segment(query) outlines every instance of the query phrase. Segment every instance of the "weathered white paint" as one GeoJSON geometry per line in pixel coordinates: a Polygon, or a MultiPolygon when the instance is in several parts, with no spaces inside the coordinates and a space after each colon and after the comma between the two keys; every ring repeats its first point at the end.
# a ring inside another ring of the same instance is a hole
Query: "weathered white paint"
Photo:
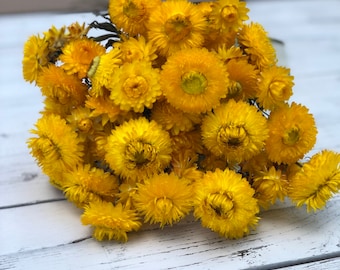
{"type": "MultiPolygon", "coordinates": [[[[225,240],[201,226],[190,217],[175,226],[159,229],[154,226],[145,226],[139,233],[130,233],[128,243],[105,242],[100,243],[90,238],[91,229],[80,224],[81,211],[63,199],[63,195],[52,187],[30,156],[25,143],[42,107],[39,90],[23,81],[21,74],[22,46],[29,35],[45,31],[53,24],[57,27],[77,21],[89,22],[95,17],[91,14],[78,13],[62,15],[52,14],[0,16],[0,88],[0,220],[0,269],[145,269],[184,269],[269,269],[286,266],[286,270],[325,269],[340,269],[340,195],[335,196],[324,210],[313,214],[307,214],[304,208],[294,209],[289,201],[277,204],[274,209],[261,214],[262,219],[256,231],[244,239],[236,240],[225,240]]],[[[327,148],[340,151],[340,143],[338,132],[340,120],[340,14],[340,2],[335,0],[288,0],[284,1],[248,1],[251,19],[262,23],[271,36],[285,42],[285,62],[295,77],[295,83],[293,100],[306,105],[315,116],[319,130],[318,141],[311,153],[327,148]]]]}

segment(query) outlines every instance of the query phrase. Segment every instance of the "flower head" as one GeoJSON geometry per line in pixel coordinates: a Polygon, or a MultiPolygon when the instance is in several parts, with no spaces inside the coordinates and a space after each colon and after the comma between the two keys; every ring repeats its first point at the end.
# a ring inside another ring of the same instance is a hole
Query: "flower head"
{"type": "Polygon", "coordinates": [[[269,37],[268,37],[266,32],[261,24],[257,23],[251,23],[248,25],[244,25],[240,32],[239,31],[238,41],[240,45],[244,50],[249,57],[251,63],[254,64],[261,70],[276,64],[277,59],[276,58],[276,53],[274,48],[270,41],[269,37]]]}
{"type": "Polygon", "coordinates": [[[139,34],[145,34],[146,30],[146,25],[149,19],[151,11],[153,11],[156,7],[160,5],[160,0],[110,0],[109,3],[108,11],[112,22],[116,23],[117,28],[122,30],[132,36],[135,36],[139,34]]]}
{"type": "Polygon", "coordinates": [[[28,140],[28,146],[31,150],[32,157],[35,157],[39,165],[47,175],[52,174],[54,171],[63,172],[71,170],[77,166],[77,165],[82,163],[83,150],[83,146],[76,133],[66,122],[66,120],[57,115],[52,114],[48,114],[42,116],[36,123],[36,129],[30,132],[38,137],[33,137],[28,140]]]}
{"type": "Polygon", "coordinates": [[[256,225],[259,219],[257,216],[259,209],[257,201],[254,197],[254,191],[246,180],[240,175],[229,169],[223,170],[217,169],[213,172],[209,171],[205,173],[202,180],[196,182],[195,187],[194,216],[201,221],[203,227],[209,228],[224,237],[229,238],[240,238],[249,233],[250,229],[256,225]]]}
{"type": "Polygon", "coordinates": [[[170,133],[174,135],[178,135],[182,131],[189,131],[193,129],[195,125],[201,123],[201,116],[198,114],[190,113],[186,113],[181,110],[177,109],[170,104],[164,99],[161,101],[157,101],[154,105],[152,109],[151,119],[154,120],[162,126],[166,130],[170,131],[170,133]]]}
{"type": "Polygon", "coordinates": [[[258,87],[257,100],[261,106],[265,109],[273,110],[274,109],[285,104],[293,93],[292,88],[294,84],[293,79],[294,77],[290,75],[290,69],[283,67],[273,66],[266,69],[261,72],[260,81],[258,87]]]}
{"type": "Polygon", "coordinates": [[[257,92],[258,86],[258,73],[254,65],[249,64],[246,60],[239,60],[233,59],[228,61],[226,65],[229,75],[230,83],[228,89],[228,98],[233,98],[236,100],[247,100],[255,97],[257,92]]]}
{"type": "Polygon", "coordinates": [[[155,176],[147,180],[142,184],[138,184],[138,191],[134,198],[134,204],[137,210],[143,214],[146,222],[155,223],[160,223],[161,228],[162,227],[167,224],[171,225],[177,222],[189,213],[192,207],[192,190],[188,182],[183,179],[179,179],[175,174],[167,174],[163,173],[155,176]]]}
{"type": "Polygon", "coordinates": [[[85,210],[81,217],[82,225],[91,225],[94,229],[93,235],[97,240],[101,241],[106,239],[111,240],[113,239],[118,241],[125,242],[128,240],[127,233],[133,231],[138,231],[142,224],[141,223],[137,214],[134,210],[124,208],[122,204],[113,205],[111,202],[100,201],[96,201],[89,204],[90,205],[85,206],[85,210]]]}
{"type": "Polygon", "coordinates": [[[120,50],[122,55],[122,60],[125,64],[127,62],[142,61],[151,62],[153,61],[158,57],[156,53],[156,47],[149,41],[145,41],[147,40],[143,36],[139,36],[136,38],[130,37],[122,40],[122,42],[118,42],[114,43],[114,47],[120,50]]]}
{"type": "Polygon", "coordinates": [[[179,109],[185,112],[196,113],[206,112],[219,105],[220,99],[226,96],[229,81],[227,73],[223,64],[216,55],[205,49],[190,49],[186,50],[182,50],[169,57],[162,69],[160,83],[164,95],[170,104],[179,109]]]}
{"type": "Polygon", "coordinates": [[[66,198],[77,205],[79,207],[83,207],[89,203],[93,201],[99,201],[103,200],[108,201],[114,201],[115,197],[118,192],[118,179],[113,175],[108,172],[104,172],[104,170],[94,167],[89,164],[85,164],[65,173],[64,175],[65,181],[62,186],[66,198]]]}
{"type": "Polygon", "coordinates": [[[110,99],[108,95],[104,95],[102,96],[97,97],[91,96],[89,96],[86,101],[86,107],[90,108],[92,110],[91,113],[91,117],[101,117],[103,126],[109,122],[115,123],[116,122],[122,122],[122,120],[125,120],[130,118],[131,113],[124,111],[121,110],[119,106],[114,104],[114,102],[110,99]]]}
{"type": "Polygon", "coordinates": [[[107,138],[108,142],[106,148],[107,153],[105,157],[106,160],[110,166],[117,174],[126,179],[131,181],[141,181],[150,177],[155,174],[164,170],[171,160],[171,141],[168,133],[165,131],[154,121],[149,122],[146,118],[141,117],[137,119],[131,119],[130,121],[126,122],[112,130],[112,134],[107,138]]]}
{"type": "Polygon", "coordinates": [[[48,44],[45,39],[38,36],[33,35],[25,42],[24,47],[24,56],[22,62],[22,66],[23,76],[25,80],[31,83],[36,81],[43,67],[49,65],[48,56],[48,44]]]}
{"type": "Polygon", "coordinates": [[[220,0],[213,2],[212,10],[209,17],[213,24],[217,29],[230,31],[231,30],[237,31],[242,26],[243,22],[249,19],[247,14],[249,10],[246,6],[246,2],[241,1],[237,0],[220,0]]]}
{"type": "Polygon", "coordinates": [[[271,112],[268,122],[269,136],[266,142],[265,148],[268,154],[269,159],[275,162],[290,164],[295,162],[302,158],[314,145],[316,141],[317,130],[315,125],[315,121],[312,115],[305,106],[293,102],[290,106],[286,105],[271,112]]]}
{"type": "Polygon", "coordinates": [[[257,173],[253,180],[252,186],[255,190],[255,196],[258,200],[259,205],[267,209],[270,205],[274,204],[277,199],[280,199],[282,202],[288,191],[288,183],[286,175],[280,170],[273,166],[267,169],[261,171],[257,171],[257,173]]]}
{"type": "Polygon", "coordinates": [[[202,126],[202,136],[203,144],[212,152],[216,155],[225,156],[229,162],[240,162],[249,159],[261,151],[268,136],[267,121],[256,108],[242,101],[236,102],[232,99],[221,105],[203,119],[202,126]]]}
{"type": "Polygon", "coordinates": [[[135,61],[131,63],[125,63],[114,73],[108,89],[111,91],[110,98],[115,104],[120,106],[120,109],[127,111],[131,109],[136,112],[143,112],[145,108],[151,108],[157,97],[162,94],[159,82],[159,71],[151,66],[151,62],[139,61],[135,61]]]}
{"type": "Polygon", "coordinates": [[[167,1],[163,2],[153,11],[147,24],[148,32],[148,38],[158,49],[158,50],[162,55],[167,56],[179,50],[184,49],[199,47],[203,44],[204,38],[203,34],[205,30],[206,24],[205,18],[197,6],[185,0],[181,0],[177,1],[167,1]]]}
{"type": "Polygon", "coordinates": [[[87,92],[87,87],[79,80],[77,76],[73,75],[69,75],[61,68],[52,64],[47,67],[45,67],[41,70],[40,75],[37,80],[37,84],[40,88],[43,95],[52,99],[57,103],[64,105],[68,105],[69,104],[74,106],[81,105],[85,100],[87,92]]]}
{"type": "Polygon", "coordinates": [[[91,85],[90,94],[96,97],[104,95],[106,88],[110,85],[110,80],[114,73],[119,67],[122,63],[121,56],[121,50],[115,48],[104,54],[103,55],[94,57],[94,58],[88,71],[87,70],[87,75],[91,81],[91,85]]]}
{"type": "Polygon", "coordinates": [[[304,203],[307,207],[307,211],[315,210],[314,211],[322,209],[331,197],[340,190],[340,154],[329,150],[324,150],[314,155],[307,163],[306,162],[296,174],[289,179],[289,190],[288,195],[297,206],[301,207],[304,203]]]}
{"type": "Polygon", "coordinates": [[[63,48],[62,53],[59,58],[63,63],[62,68],[65,70],[67,74],[77,74],[79,79],[85,78],[93,60],[97,56],[102,56],[105,52],[105,48],[99,43],[87,38],[80,39],[74,40],[70,42],[63,48]]]}

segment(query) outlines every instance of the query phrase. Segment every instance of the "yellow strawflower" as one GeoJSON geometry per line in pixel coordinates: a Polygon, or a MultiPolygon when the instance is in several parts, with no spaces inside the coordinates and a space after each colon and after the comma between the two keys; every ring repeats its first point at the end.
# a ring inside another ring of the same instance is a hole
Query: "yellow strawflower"
{"type": "Polygon", "coordinates": [[[287,105],[272,111],[268,120],[269,136],[266,142],[265,148],[268,154],[269,159],[275,162],[280,163],[290,164],[295,162],[302,158],[306,153],[312,149],[316,141],[317,130],[315,125],[315,121],[313,115],[309,113],[308,109],[304,106],[293,102],[290,107],[287,105]]]}
{"type": "Polygon", "coordinates": [[[213,2],[212,10],[209,18],[212,22],[215,28],[225,31],[225,30],[230,31],[230,30],[237,31],[242,26],[243,22],[249,19],[247,14],[249,10],[246,6],[246,2],[241,1],[237,0],[220,0],[213,2]]]}
{"type": "Polygon", "coordinates": [[[121,110],[119,105],[114,104],[114,102],[109,98],[109,94],[107,93],[108,94],[102,96],[96,97],[92,96],[88,96],[86,101],[85,103],[88,108],[92,109],[91,112],[91,117],[99,117],[101,118],[101,122],[103,126],[110,122],[114,123],[115,122],[122,122],[122,121],[130,118],[131,114],[131,113],[124,111],[121,110]]]}
{"type": "Polygon", "coordinates": [[[119,49],[122,55],[121,58],[124,63],[129,62],[140,61],[142,60],[148,62],[153,62],[158,56],[156,53],[156,48],[157,47],[153,46],[152,42],[146,40],[144,36],[138,36],[137,38],[129,37],[130,38],[125,38],[120,42],[118,42],[114,43],[113,47],[119,49]]]}
{"type": "Polygon", "coordinates": [[[257,216],[259,209],[257,201],[254,197],[254,191],[246,180],[240,175],[228,169],[224,170],[217,169],[213,172],[209,171],[205,173],[202,180],[195,182],[194,216],[201,221],[202,226],[210,229],[223,237],[230,238],[240,238],[249,233],[251,228],[254,228],[257,224],[259,219],[257,216]]]}
{"type": "Polygon", "coordinates": [[[47,67],[45,67],[41,70],[40,75],[37,80],[37,84],[40,88],[41,91],[44,96],[53,99],[57,103],[61,105],[68,105],[75,106],[83,104],[85,100],[87,92],[87,87],[79,80],[77,76],[73,74],[69,75],[60,67],[54,65],[50,65],[47,67]]]}
{"type": "Polygon", "coordinates": [[[255,189],[255,198],[257,199],[260,206],[266,209],[271,205],[274,204],[277,199],[283,201],[288,191],[288,184],[287,177],[281,170],[277,169],[273,166],[268,169],[266,167],[264,170],[258,171],[253,179],[252,187],[255,189]]]}
{"type": "Polygon", "coordinates": [[[149,122],[146,118],[142,117],[137,119],[132,119],[115,128],[107,139],[106,154],[105,159],[116,174],[129,181],[141,181],[153,176],[153,175],[162,171],[169,165],[171,158],[171,141],[168,133],[165,131],[154,121],[149,122]]]}
{"type": "Polygon", "coordinates": [[[93,167],[89,164],[81,165],[74,169],[65,173],[64,176],[65,180],[62,186],[65,196],[68,200],[74,203],[78,207],[82,208],[91,202],[104,200],[113,202],[115,199],[118,192],[118,179],[114,175],[99,168],[93,167]]]}
{"type": "Polygon", "coordinates": [[[276,66],[272,66],[262,71],[260,76],[260,80],[258,86],[257,97],[257,101],[264,109],[268,110],[272,110],[285,104],[293,94],[293,90],[292,89],[294,85],[293,81],[294,77],[290,75],[290,69],[283,67],[276,66]]]}
{"type": "Polygon", "coordinates": [[[39,36],[33,35],[25,42],[24,47],[22,66],[23,78],[27,81],[31,83],[36,81],[43,67],[49,65],[48,54],[48,44],[45,39],[39,36]]]}
{"type": "Polygon", "coordinates": [[[94,58],[97,56],[101,56],[105,53],[105,49],[103,46],[91,39],[85,38],[81,39],[74,40],[70,42],[62,49],[62,53],[59,58],[63,63],[61,67],[65,70],[67,74],[76,74],[80,80],[81,79],[85,78],[94,58]]]}
{"type": "Polygon", "coordinates": [[[100,56],[95,56],[93,60],[87,73],[88,78],[91,80],[91,85],[90,94],[96,97],[104,95],[106,90],[110,83],[110,79],[122,63],[121,56],[121,50],[115,48],[106,53],[100,56]]]}
{"type": "Polygon", "coordinates": [[[149,40],[151,41],[158,50],[161,55],[166,56],[173,54],[173,53],[183,49],[194,48],[200,47],[203,43],[204,39],[203,35],[206,28],[206,20],[198,7],[192,3],[185,0],[180,0],[176,1],[167,1],[163,2],[150,14],[150,18],[147,25],[148,31],[147,35],[149,40]]]}
{"type": "Polygon", "coordinates": [[[138,191],[133,198],[135,207],[144,217],[145,222],[149,222],[150,224],[159,223],[161,228],[168,224],[171,225],[176,223],[189,213],[192,208],[192,190],[189,182],[183,179],[179,179],[175,174],[164,174],[155,175],[151,178],[147,180],[142,184],[138,184],[138,191]]]}
{"type": "Polygon", "coordinates": [[[231,59],[226,65],[227,71],[229,75],[230,83],[228,89],[228,98],[232,98],[236,100],[242,100],[246,101],[249,99],[255,99],[258,87],[258,71],[256,70],[254,65],[249,64],[246,60],[241,60],[231,59]]]}
{"type": "MultiPolygon", "coordinates": [[[[31,137],[27,142],[28,146],[31,150],[31,154],[37,161],[39,165],[47,175],[52,175],[56,172],[62,173],[75,168],[78,164],[82,164],[83,148],[82,143],[78,137],[77,133],[73,130],[71,126],[67,125],[66,120],[57,115],[52,114],[42,115],[35,125],[36,129],[29,131],[37,137],[31,137]]],[[[59,185],[59,182],[54,184],[59,185]]],[[[57,181],[60,179],[54,179],[57,181]]]]}
{"type": "Polygon", "coordinates": [[[146,25],[148,22],[151,13],[155,8],[161,4],[161,0],[110,0],[109,3],[108,10],[110,17],[111,21],[114,22],[117,28],[132,36],[135,36],[139,34],[145,34],[146,30],[146,25]]]}
{"type": "Polygon", "coordinates": [[[170,104],[184,112],[195,113],[207,112],[219,105],[220,99],[226,96],[229,82],[228,74],[221,60],[214,54],[203,48],[198,49],[192,49],[182,50],[173,55],[168,58],[161,72],[160,84],[164,95],[170,104]]]}
{"type": "Polygon", "coordinates": [[[143,112],[145,108],[151,108],[153,104],[162,93],[159,81],[159,70],[152,67],[150,62],[142,61],[136,61],[129,63],[125,63],[118,69],[114,72],[109,85],[107,87],[110,91],[110,98],[115,104],[120,106],[120,109],[125,111],[132,110],[135,112],[143,112]]]}
{"type": "Polygon", "coordinates": [[[261,70],[269,67],[275,65],[277,61],[276,57],[276,53],[274,48],[269,38],[267,33],[261,24],[251,22],[250,24],[244,25],[239,33],[238,37],[238,41],[241,47],[249,57],[250,62],[255,65],[261,70]]]}
{"type": "Polygon", "coordinates": [[[85,210],[81,217],[81,220],[84,225],[91,225],[94,229],[93,233],[93,237],[100,241],[105,240],[111,240],[113,239],[122,242],[126,242],[128,239],[127,233],[133,231],[138,231],[142,224],[139,220],[140,219],[135,211],[130,209],[126,209],[122,204],[113,205],[111,202],[99,201],[95,201],[86,206],[85,205],[85,210]]]}
{"type": "Polygon", "coordinates": [[[256,108],[242,101],[236,102],[232,99],[226,103],[222,104],[204,117],[201,128],[202,130],[202,140],[207,149],[216,155],[223,156],[230,162],[240,162],[249,159],[260,152],[264,146],[264,143],[268,136],[268,129],[266,120],[256,108]]]}
{"type": "Polygon", "coordinates": [[[305,163],[299,171],[289,179],[289,190],[288,195],[297,206],[299,207],[305,204],[308,212],[312,210],[316,211],[324,208],[328,200],[336,193],[340,191],[340,154],[329,150],[324,150],[314,155],[309,161],[305,163]]]}
{"type": "Polygon", "coordinates": [[[152,108],[151,119],[154,120],[162,126],[166,130],[170,131],[171,134],[176,135],[183,131],[188,131],[193,130],[195,125],[199,124],[201,121],[201,117],[199,114],[189,113],[184,112],[174,107],[165,100],[163,99],[156,102],[152,108]]]}

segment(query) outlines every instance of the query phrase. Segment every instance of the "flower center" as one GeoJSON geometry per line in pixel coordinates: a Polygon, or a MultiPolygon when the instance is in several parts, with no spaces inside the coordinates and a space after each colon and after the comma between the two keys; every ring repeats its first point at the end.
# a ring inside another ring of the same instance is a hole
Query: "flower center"
{"type": "Polygon", "coordinates": [[[92,120],[87,118],[86,119],[82,119],[78,122],[78,126],[79,130],[86,133],[87,132],[92,128],[93,124],[92,120]]]}
{"type": "Polygon", "coordinates": [[[227,126],[221,127],[218,133],[217,138],[218,143],[226,144],[231,147],[237,147],[241,145],[245,145],[244,146],[248,145],[249,141],[248,135],[244,127],[240,126],[229,125],[227,126]]]}
{"type": "Polygon", "coordinates": [[[221,11],[221,16],[223,19],[225,21],[229,23],[234,22],[237,18],[238,16],[237,7],[236,7],[233,5],[227,5],[223,7],[221,11]]]}
{"type": "Polygon", "coordinates": [[[269,91],[272,97],[277,100],[285,100],[285,92],[286,86],[283,82],[275,81],[271,83],[270,83],[269,87],[269,91]]]}
{"type": "Polygon", "coordinates": [[[157,155],[156,150],[151,144],[135,140],[137,141],[131,141],[126,147],[125,151],[125,155],[127,162],[126,167],[129,169],[134,169],[137,167],[139,168],[155,161],[157,155]]]}
{"type": "Polygon", "coordinates": [[[49,138],[45,137],[41,137],[40,139],[39,137],[38,143],[39,155],[43,156],[44,158],[50,162],[52,162],[60,159],[61,157],[61,155],[58,148],[49,138]]]}
{"type": "Polygon", "coordinates": [[[207,86],[207,81],[206,77],[202,74],[198,72],[194,71],[190,71],[192,72],[188,72],[182,76],[181,87],[185,93],[193,95],[200,94],[204,92],[207,86]]]}
{"type": "Polygon", "coordinates": [[[140,19],[144,16],[145,12],[145,10],[143,6],[139,6],[137,5],[132,1],[126,1],[126,3],[123,7],[123,12],[126,16],[130,18],[138,21],[140,19]]]}
{"type": "Polygon", "coordinates": [[[232,209],[233,211],[234,205],[232,199],[232,197],[227,193],[212,193],[214,194],[209,194],[207,198],[206,199],[206,204],[212,208],[217,215],[223,217],[227,217],[232,214],[232,209]]]}
{"type": "Polygon", "coordinates": [[[231,84],[228,88],[228,96],[229,98],[236,97],[242,92],[242,86],[239,82],[235,81],[231,83],[231,84]]]}
{"type": "Polygon", "coordinates": [[[133,99],[137,99],[147,92],[148,90],[148,83],[146,79],[142,76],[132,76],[128,78],[127,78],[123,84],[122,89],[123,87],[123,90],[128,97],[133,99]]]}
{"type": "Polygon", "coordinates": [[[300,137],[299,127],[293,127],[292,128],[286,131],[283,136],[282,140],[285,145],[287,145],[291,146],[298,142],[300,137]]]}
{"type": "Polygon", "coordinates": [[[170,41],[174,42],[178,42],[182,40],[190,34],[192,28],[192,24],[188,18],[181,14],[177,14],[172,16],[165,22],[164,29],[166,35],[168,36],[170,41]]]}
{"type": "Polygon", "coordinates": [[[171,201],[168,197],[165,197],[161,198],[156,198],[155,201],[156,208],[163,214],[161,215],[168,215],[171,211],[173,207],[172,199],[171,201]]]}

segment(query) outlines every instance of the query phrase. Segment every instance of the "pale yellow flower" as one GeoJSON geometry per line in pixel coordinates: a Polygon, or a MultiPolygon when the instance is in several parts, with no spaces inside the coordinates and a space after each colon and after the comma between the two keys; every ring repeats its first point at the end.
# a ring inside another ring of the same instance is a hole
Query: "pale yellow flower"
{"type": "Polygon", "coordinates": [[[257,224],[259,219],[257,215],[259,212],[259,207],[257,201],[254,197],[254,191],[246,180],[240,175],[231,170],[223,170],[217,169],[213,172],[207,171],[201,180],[195,183],[194,217],[201,220],[202,226],[211,229],[223,237],[230,238],[240,238],[248,234],[251,228],[254,228],[257,224]]]}
{"type": "Polygon", "coordinates": [[[296,174],[289,179],[289,190],[288,195],[297,206],[299,207],[305,204],[308,212],[312,210],[316,211],[324,208],[328,200],[336,193],[340,191],[340,154],[329,150],[324,150],[314,155],[308,162],[306,162],[296,174]]]}

